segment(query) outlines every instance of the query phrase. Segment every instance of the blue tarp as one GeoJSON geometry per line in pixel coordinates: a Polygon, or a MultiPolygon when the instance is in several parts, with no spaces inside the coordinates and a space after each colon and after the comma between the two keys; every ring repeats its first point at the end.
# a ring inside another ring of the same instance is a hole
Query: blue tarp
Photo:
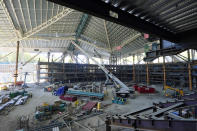
{"type": "Polygon", "coordinates": [[[55,93],[56,96],[59,96],[64,95],[65,91],[69,89],[68,88],[67,86],[65,86],[58,88],[58,89],[55,93]]]}

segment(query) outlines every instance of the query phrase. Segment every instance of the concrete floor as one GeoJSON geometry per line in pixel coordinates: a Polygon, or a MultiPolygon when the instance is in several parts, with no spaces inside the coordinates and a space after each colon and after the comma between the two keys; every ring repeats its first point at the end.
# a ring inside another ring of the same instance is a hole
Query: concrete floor
{"type": "MultiPolygon", "coordinates": [[[[33,97],[29,99],[27,103],[24,105],[20,105],[16,107],[7,115],[0,115],[0,131],[13,131],[17,129],[18,129],[17,117],[20,116],[25,115],[29,115],[32,120],[36,107],[40,105],[44,102],[51,104],[55,103],[53,102],[59,100],[59,97],[55,96],[54,96],[49,92],[44,92],[42,86],[31,85],[31,88],[26,89],[33,94],[33,97]]],[[[122,114],[139,110],[140,109],[151,106],[153,102],[156,102],[169,100],[169,98],[167,98],[161,95],[161,86],[152,86],[159,92],[155,94],[140,94],[136,93],[134,99],[128,99],[127,104],[123,105],[112,104],[111,100],[112,96],[112,90],[114,89],[109,88],[108,91],[108,97],[107,95],[102,103],[103,104],[110,104],[112,105],[105,108],[104,111],[109,114],[122,114]]],[[[83,120],[79,122],[83,125],[86,125],[93,128],[99,130],[97,131],[101,131],[105,130],[104,119],[105,121],[105,115],[107,114],[102,114],[104,115],[97,116],[83,120]]],[[[79,131],[87,130],[78,126],[73,127],[73,131],[79,131]]],[[[31,125],[32,125],[36,126],[33,120],[30,121],[31,125]]],[[[42,123],[35,123],[38,124],[44,124],[42,123]]],[[[63,129],[61,130],[65,130],[67,129],[63,129]]]]}

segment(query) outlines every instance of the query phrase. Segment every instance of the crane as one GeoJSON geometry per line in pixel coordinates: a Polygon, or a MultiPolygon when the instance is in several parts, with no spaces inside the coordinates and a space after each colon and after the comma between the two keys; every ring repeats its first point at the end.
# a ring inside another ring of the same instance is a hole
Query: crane
{"type": "Polygon", "coordinates": [[[121,81],[108,70],[102,65],[100,64],[93,58],[83,49],[77,44],[73,41],[70,42],[77,47],[84,55],[90,59],[101,68],[108,77],[111,78],[111,79],[120,90],[115,93],[118,94],[129,94],[132,90],[133,92],[133,90],[129,88],[121,81]]]}

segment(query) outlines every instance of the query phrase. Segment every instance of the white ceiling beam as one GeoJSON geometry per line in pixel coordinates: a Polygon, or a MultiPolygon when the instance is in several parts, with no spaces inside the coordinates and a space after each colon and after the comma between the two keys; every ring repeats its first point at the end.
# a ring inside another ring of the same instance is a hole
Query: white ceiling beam
{"type": "Polygon", "coordinates": [[[37,23],[36,10],[36,0],[34,0],[34,12],[35,22],[36,26],[38,26],[37,23]]]}
{"type": "Polygon", "coordinates": [[[27,38],[35,34],[36,33],[37,33],[42,30],[48,27],[64,17],[70,14],[73,10],[68,8],[65,9],[61,12],[55,16],[54,16],[50,19],[47,21],[36,27],[32,30],[24,34],[23,40],[25,38],[27,38]]]}
{"type": "Polygon", "coordinates": [[[40,25],[39,25],[31,30],[24,34],[22,38],[18,39],[13,39],[9,41],[4,42],[5,44],[13,42],[16,42],[18,40],[23,40],[28,38],[36,33],[40,32],[41,30],[45,29],[59,20],[66,16],[70,14],[73,10],[68,8],[65,8],[63,11],[58,14],[47,21],[43,23],[40,25]]]}
{"type": "Polygon", "coordinates": [[[49,20],[48,19],[48,1],[46,1],[47,3],[46,16],[46,20],[45,21],[49,20]]]}
{"type": "Polygon", "coordinates": [[[13,29],[13,33],[14,31],[17,38],[18,36],[18,31],[16,29],[16,27],[15,27],[10,15],[6,6],[3,0],[1,0],[0,3],[2,7],[5,14],[6,14],[7,18],[13,29]]]}
{"type": "Polygon", "coordinates": [[[52,12],[52,16],[55,14],[53,13],[54,11],[54,3],[53,1],[52,12]]]}
{"type": "MultiPolygon", "coordinates": [[[[68,49],[65,48],[21,48],[19,49],[21,53],[23,50],[24,52],[33,53],[41,51],[42,52],[66,52],[64,51],[68,49]],[[40,49],[37,51],[33,50],[35,49],[40,49]]],[[[0,52],[6,52],[4,53],[8,52],[7,53],[16,51],[16,47],[0,47],[0,52]]],[[[91,55],[93,57],[94,57],[94,53],[92,52],[87,51],[87,53],[91,55]]],[[[103,58],[108,58],[108,56],[104,55],[103,58]]]]}
{"type": "Polygon", "coordinates": [[[41,20],[41,25],[43,21],[42,22],[43,15],[42,17],[43,11],[43,7],[42,9],[43,2],[42,4],[43,0],[40,0],[41,12],[40,18],[41,20]]]}
{"type": "Polygon", "coordinates": [[[28,18],[30,23],[31,31],[32,29],[32,24],[30,14],[30,10],[28,0],[26,0],[26,4],[28,9],[27,10],[28,14],[28,18]]]}
{"type": "MultiPolygon", "coordinates": [[[[21,51],[28,52],[39,52],[34,50],[35,49],[39,49],[39,51],[46,52],[50,52],[48,51],[53,52],[61,52],[65,51],[65,48],[20,48],[20,53],[21,51]]],[[[16,47],[0,47],[0,51],[3,52],[7,52],[16,51],[16,47]]]]}
{"type": "MultiPolygon", "coordinates": [[[[76,40],[75,36],[70,36],[68,37],[31,37],[24,39],[27,40],[44,40],[48,41],[53,40],[76,40]]],[[[82,39],[83,38],[79,38],[78,40],[83,43],[88,44],[98,49],[100,49],[104,50],[108,52],[110,52],[110,50],[102,47],[97,46],[97,45],[82,39]]]]}
{"type": "Polygon", "coordinates": [[[22,9],[21,0],[18,0],[19,4],[20,11],[22,15],[23,22],[25,26],[25,32],[27,32],[27,28],[24,16],[22,9]]]}
{"type": "Polygon", "coordinates": [[[88,44],[95,47],[96,48],[107,51],[108,52],[110,52],[110,50],[102,47],[100,47],[94,44],[89,42],[82,39],[78,39],[78,41],[88,44]]]}
{"type": "MultiPolygon", "coordinates": [[[[10,2],[14,15],[16,19],[16,21],[19,27],[19,29],[17,29],[18,33],[19,33],[17,37],[20,38],[22,36],[22,32],[18,31],[19,30],[23,29],[21,27],[17,16],[16,13],[12,0],[10,0],[10,2]]],[[[16,28],[16,27],[15,26],[15,28],[16,28]]]]}
{"type": "MultiPolygon", "coordinates": [[[[51,37],[53,38],[49,37],[33,37],[27,38],[24,40],[38,40],[49,41],[50,42],[52,40],[73,40],[77,39],[73,36],[69,36],[71,37],[51,37]]],[[[98,46],[94,44],[84,40],[80,38],[78,40],[83,43],[88,44],[91,46],[92,46],[98,49],[104,50],[108,52],[111,50],[104,48],[98,46]]],[[[2,48],[1,46],[0,48],[2,48]]]]}
{"type": "MultiPolygon", "coordinates": [[[[137,34],[132,37],[131,37],[122,43],[120,46],[123,47],[136,39],[141,36],[141,33],[139,33],[137,34]]],[[[116,50],[116,47],[115,47],[111,50],[114,51],[116,50]]]]}

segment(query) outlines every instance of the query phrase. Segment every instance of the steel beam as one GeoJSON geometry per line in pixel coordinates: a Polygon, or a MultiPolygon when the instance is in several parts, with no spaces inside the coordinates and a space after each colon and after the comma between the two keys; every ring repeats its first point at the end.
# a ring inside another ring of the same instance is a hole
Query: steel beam
{"type": "Polygon", "coordinates": [[[181,97],[181,99],[197,99],[197,93],[193,93],[191,94],[187,94],[181,97]]]}
{"type": "Polygon", "coordinates": [[[34,28],[30,31],[24,34],[23,39],[27,38],[44,29],[48,27],[64,17],[70,14],[73,10],[68,8],[65,8],[65,9],[55,16],[52,17],[52,18],[38,26],[34,28]]]}
{"type": "MultiPolygon", "coordinates": [[[[60,56],[60,58],[59,62],[63,62],[66,56],[67,52],[67,50],[63,52],[62,56],[60,56]]],[[[55,61],[59,59],[58,57],[55,61]]]]}
{"type": "Polygon", "coordinates": [[[188,55],[188,70],[189,84],[189,89],[192,90],[192,78],[191,67],[191,63],[190,54],[190,50],[187,51],[188,55]]]}
{"type": "Polygon", "coordinates": [[[138,30],[138,31],[150,34],[154,34],[160,37],[173,42],[177,42],[178,40],[175,34],[151,23],[141,19],[132,14],[129,13],[113,6],[108,3],[103,2],[105,1],[97,0],[83,0],[83,2],[79,0],[48,0],[58,4],[71,8],[84,12],[85,12],[94,16],[106,19],[106,20],[114,22],[122,25],[131,28],[138,30]]]}
{"type": "Polygon", "coordinates": [[[135,72],[135,54],[131,57],[133,57],[133,81],[136,82],[135,75],[136,75],[135,72]]]}
{"type": "Polygon", "coordinates": [[[147,61],[146,66],[146,83],[148,87],[149,84],[149,63],[147,61]]]}
{"type": "Polygon", "coordinates": [[[39,52],[35,55],[25,62],[22,66],[24,66],[30,62],[41,53],[41,51],[39,52]]]}
{"type": "Polygon", "coordinates": [[[106,21],[104,20],[103,19],[104,23],[104,27],[106,35],[106,37],[108,45],[110,52],[112,52],[112,50],[109,38],[107,29],[106,25],[106,21]]]}
{"type": "Polygon", "coordinates": [[[129,92],[129,88],[121,81],[115,76],[110,72],[103,66],[100,64],[93,58],[85,51],[77,44],[73,41],[72,40],[72,44],[76,46],[80,51],[90,59],[102,69],[104,73],[110,77],[114,82],[114,83],[119,85],[121,87],[120,90],[121,91],[129,93],[127,92],[129,92]]]}
{"type": "MultiPolygon", "coordinates": [[[[135,130],[144,129],[142,130],[149,129],[147,130],[165,131],[195,131],[197,130],[196,123],[197,125],[197,121],[195,120],[158,120],[144,119],[140,119],[132,117],[116,116],[112,116],[112,118],[107,118],[108,122],[106,122],[106,127],[111,126],[118,126],[128,128],[134,128],[135,130]]],[[[106,128],[109,129],[105,131],[110,131],[110,128],[106,128]]]]}
{"type": "MultiPolygon", "coordinates": [[[[31,30],[27,32],[24,34],[23,35],[21,39],[20,37],[19,40],[22,40],[28,38],[36,33],[37,33],[42,30],[48,27],[64,17],[68,15],[73,12],[73,10],[69,8],[65,8],[65,9],[55,16],[52,17],[52,18],[45,22],[40,25],[39,25],[31,30]]],[[[12,40],[5,42],[7,43],[14,42],[18,40],[18,39],[10,39],[12,40]]]]}
{"type": "MultiPolygon", "coordinates": [[[[131,37],[122,43],[120,46],[123,47],[130,43],[141,36],[141,33],[139,33],[137,34],[132,37],[131,37]]],[[[116,50],[116,47],[115,47],[111,50],[114,51],[116,50]]]]}
{"type": "Polygon", "coordinates": [[[3,9],[3,10],[7,17],[9,22],[10,23],[12,27],[14,32],[15,32],[17,38],[18,36],[19,38],[19,33],[14,25],[14,24],[9,13],[7,8],[3,0],[1,0],[0,3],[3,9]]]}
{"type": "Polygon", "coordinates": [[[87,24],[89,16],[88,14],[83,14],[80,22],[76,30],[76,38],[79,38],[80,37],[82,33],[85,28],[86,23],[87,24]]]}
{"type": "Polygon", "coordinates": [[[1,57],[0,56],[0,60],[12,54],[14,52],[11,52],[1,57]]]}
{"type": "Polygon", "coordinates": [[[157,111],[149,114],[148,113],[149,117],[150,118],[157,119],[157,117],[158,117],[164,113],[175,108],[179,107],[183,105],[183,102],[179,102],[181,103],[177,103],[168,107],[157,111]]]}
{"type": "Polygon", "coordinates": [[[188,100],[178,100],[170,102],[168,101],[164,103],[159,102],[161,103],[154,103],[154,105],[156,105],[160,107],[161,108],[166,108],[175,104],[182,102],[184,103],[184,106],[196,105],[197,103],[197,99],[192,99],[188,100]]]}
{"type": "MultiPolygon", "coordinates": [[[[79,39],[81,35],[85,27],[85,26],[87,23],[89,16],[90,15],[84,14],[83,14],[81,18],[80,23],[79,23],[75,32],[76,34],[75,38],[77,39],[74,41],[78,44],[79,44],[78,39],[78,37],[79,39]]],[[[68,50],[74,51],[75,49],[73,44],[71,42],[69,46],[68,45],[68,50]]]]}
{"type": "Polygon", "coordinates": [[[166,85],[166,69],[165,56],[163,56],[163,90],[166,85]]]}

